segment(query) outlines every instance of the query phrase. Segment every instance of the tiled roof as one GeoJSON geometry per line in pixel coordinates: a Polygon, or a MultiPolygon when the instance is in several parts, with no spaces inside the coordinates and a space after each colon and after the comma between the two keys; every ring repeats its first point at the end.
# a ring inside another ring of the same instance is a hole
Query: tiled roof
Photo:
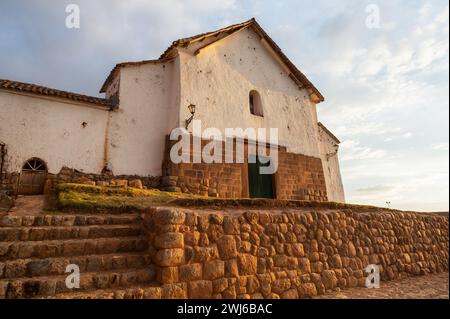
{"type": "Polygon", "coordinates": [[[85,103],[93,104],[99,106],[109,109],[115,106],[111,100],[74,93],[50,88],[33,84],[15,81],[0,79],[0,90],[5,90],[26,93],[59,98],[85,103]]]}
{"type": "Polygon", "coordinates": [[[319,91],[307,78],[288,58],[277,45],[268,35],[256,21],[254,18],[253,18],[245,22],[229,26],[215,31],[204,33],[190,37],[177,40],[172,43],[165,51],[158,60],[151,60],[136,62],[129,62],[117,64],[111,72],[100,90],[101,93],[105,92],[107,86],[119,69],[124,66],[135,65],[139,65],[149,63],[153,63],[166,62],[174,57],[176,53],[174,49],[181,46],[188,46],[190,42],[195,41],[202,40],[208,37],[224,34],[229,35],[244,28],[251,27],[260,37],[265,39],[269,45],[286,65],[292,74],[291,78],[300,86],[307,89],[310,95],[313,94],[317,102],[321,102],[324,101],[324,97],[319,91]]]}
{"type": "Polygon", "coordinates": [[[180,46],[187,46],[190,42],[195,41],[200,39],[202,40],[208,37],[212,36],[216,36],[222,33],[232,34],[233,33],[251,25],[251,24],[256,23],[256,19],[252,19],[242,23],[236,24],[214,31],[204,33],[189,37],[176,40],[168,47],[160,57],[160,59],[170,57],[173,49],[180,46]]]}

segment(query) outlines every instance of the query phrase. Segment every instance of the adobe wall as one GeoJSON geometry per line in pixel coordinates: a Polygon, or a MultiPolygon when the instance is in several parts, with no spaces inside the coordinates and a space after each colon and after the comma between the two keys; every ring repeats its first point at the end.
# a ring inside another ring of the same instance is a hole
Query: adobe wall
{"type": "Polygon", "coordinates": [[[46,164],[49,172],[56,174],[64,166],[75,167],[80,170],[100,173],[104,165],[104,150],[107,121],[109,113],[107,109],[80,103],[19,94],[2,91],[0,95],[0,140],[7,146],[7,153],[5,157],[4,172],[12,173],[21,171],[22,167],[28,159],[35,157],[42,159],[46,164]]]}
{"type": "Polygon", "coordinates": [[[448,217],[430,214],[384,211],[366,212],[335,210],[313,211],[309,210],[271,211],[212,211],[172,208],[154,208],[143,216],[148,229],[152,258],[157,270],[157,279],[161,285],[157,294],[163,298],[297,298],[310,297],[330,291],[365,285],[365,267],[370,264],[379,264],[382,281],[399,279],[410,276],[447,271],[449,254],[448,217]]]}
{"type": "Polygon", "coordinates": [[[161,176],[161,167],[164,157],[165,137],[175,126],[177,121],[173,118],[178,110],[178,106],[175,102],[179,96],[179,69],[177,61],[163,63],[150,63],[122,68],[120,72],[120,82],[119,93],[120,103],[118,109],[110,114],[106,145],[110,169],[116,174],[120,175],[161,176]]]}
{"type": "MultiPolygon", "coordinates": [[[[222,163],[193,163],[194,150],[191,141],[191,163],[183,163],[175,164],[170,158],[170,149],[177,141],[171,141],[166,136],[166,148],[163,169],[162,188],[168,191],[177,191],[214,197],[229,198],[249,198],[248,165],[248,144],[244,144],[244,163],[226,163],[225,142],[222,142],[222,163]]],[[[327,192],[321,159],[300,154],[288,153],[284,147],[278,147],[278,169],[273,177],[274,189],[274,196],[278,199],[327,201],[327,192]]],[[[211,141],[201,140],[202,148],[211,141]]],[[[235,143],[233,158],[235,159],[236,144],[235,143]]],[[[266,154],[271,154],[268,149],[266,154]]]]}
{"type": "Polygon", "coordinates": [[[289,70],[279,62],[279,58],[269,49],[255,32],[248,28],[233,34],[209,46],[195,54],[196,47],[206,44],[201,41],[194,43],[188,48],[178,49],[180,64],[180,89],[179,126],[184,127],[184,120],[190,116],[187,106],[192,103],[197,105],[195,118],[202,120],[202,127],[214,127],[225,133],[225,128],[278,128],[279,144],[286,146],[288,152],[316,157],[319,156],[316,104],[311,100],[307,88],[301,88],[291,79],[289,70]],[[264,117],[256,116],[250,113],[249,102],[249,93],[252,89],[258,91],[261,99],[264,117]]]}
{"type": "Polygon", "coordinates": [[[345,198],[344,189],[341,176],[339,161],[339,157],[338,152],[339,146],[338,142],[331,137],[323,128],[320,124],[319,126],[319,145],[323,168],[327,191],[328,199],[330,201],[345,203],[345,198]]]}

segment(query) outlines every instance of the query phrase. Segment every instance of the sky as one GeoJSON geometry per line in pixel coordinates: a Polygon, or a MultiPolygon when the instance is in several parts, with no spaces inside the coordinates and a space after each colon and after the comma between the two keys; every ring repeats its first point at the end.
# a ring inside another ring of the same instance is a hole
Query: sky
{"type": "Polygon", "coordinates": [[[380,1],[346,0],[338,1],[318,0],[250,1],[226,0],[128,0],[65,1],[45,0],[0,0],[0,78],[29,82],[81,93],[98,96],[101,85],[114,65],[119,62],[158,58],[173,40],[213,30],[254,17],[294,63],[309,78],[325,97],[325,102],[318,105],[319,119],[342,141],[339,151],[341,170],[347,202],[385,206],[407,210],[430,211],[449,211],[449,9],[447,0],[392,0],[380,1]],[[66,29],[66,5],[74,3],[80,7],[80,29],[66,29]]]}

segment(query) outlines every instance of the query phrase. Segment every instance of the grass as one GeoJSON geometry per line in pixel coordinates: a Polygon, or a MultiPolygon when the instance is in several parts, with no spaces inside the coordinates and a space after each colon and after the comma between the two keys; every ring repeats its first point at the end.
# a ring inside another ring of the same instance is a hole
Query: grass
{"type": "Polygon", "coordinates": [[[175,200],[183,199],[206,198],[201,196],[171,192],[165,192],[154,189],[144,190],[146,189],[138,189],[127,187],[96,186],[79,184],[71,184],[67,183],[58,185],[58,209],[65,210],[90,211],[137,211],[153,206],[163,206],[170,205],[175,200]]]}
{"type": "Polygon", "coordinates": [[[166,192],[154,189],[144,190],[126,187],[102,186],[96,186],[80,184],[59,184],[58,191],[57,210],[66,211],[93,212],[121,212],[140,211],[153,206],[170,206],[189,207],[222,208],[228,207],[235,208],[271,208],[275,209],[292,208],[342,209],[351,210],[359,212],[382,211],[387,211],[398,212],[398,210],[389,209],[364,205],[358,205],[330,202],[301,201],[297,200],[257,199],[232,199],[214,198],[183,193],[170,192],[166,192]]]}

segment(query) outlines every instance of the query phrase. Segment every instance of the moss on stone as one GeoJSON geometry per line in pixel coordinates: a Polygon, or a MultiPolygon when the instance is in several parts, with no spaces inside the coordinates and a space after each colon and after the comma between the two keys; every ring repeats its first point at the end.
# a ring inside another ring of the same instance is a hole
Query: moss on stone
{"type": "Polygon", "coordinates": [[[181,193],[169,192],[165,192],[154,189],[144,190],[146,189],[136,189],[127,187],[96,186],[80,184],[72,184],[68,183],[58,185],[58,208],[64,210],[91,211],[107,211],[111,212],[116,211],[139,211],[157,205],[170,205],[171,202],[178,199],[186,199],[201,198],[201,196],[181,193]]]}
{"type": "Polygon", "coordinates": [[[331,209],[347,210],[360,213],[365,212],[383,211],[386,212],[401,212],[398,210],[366,205],[361,205],[333,202],[326,202],[295,200],[263,199],[246,198],[234,199],[217,198],[174,192],[167,192],[154,189],[137,189],[128,187],[106,186],[96,186],[80,184],[71,184],[67,183],[58,185],[58,209],[65,210],[88,211],[104,211],[111,212],[142,211],[149,207],[162,206],[194,207],[213,208],[217,209],[231,207],[229,208],[281,209],[298,208],[331,209]]]}

